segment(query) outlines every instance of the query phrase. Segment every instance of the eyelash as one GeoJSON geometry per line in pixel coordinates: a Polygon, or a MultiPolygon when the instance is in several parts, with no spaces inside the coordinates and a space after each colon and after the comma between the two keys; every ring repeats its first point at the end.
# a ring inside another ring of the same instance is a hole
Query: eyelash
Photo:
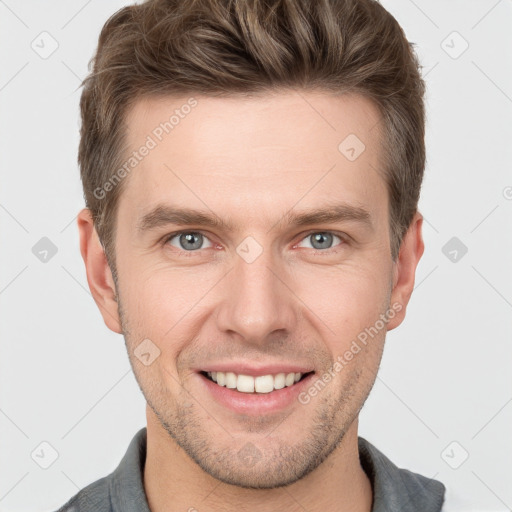
{"type": "MultiPolygon", "coordinates": [[[[338,245],[324,250],[318,249],[312,249],[317,254],[330,254],[338,252],[341,246],[348,244],[348,236],[344,234],[333,231],[312,230],[304,235],[296,245],[304,240],[314,234],[322,233],[330,234],[338,237],[341,241],[338,245]]],[[[199,230],[183,230],[171,233],[165,236],[162,242],[164,246],[168,245],[171,240],[176,237],[183,234],[200,234],[204,237],[209,240],[209,238],[206,234],[199,230]]],[[[200,252],[202,250],[187,251],[174,247],[179,253],[185,253],[185,257],[189,257],[200,252]]]]}

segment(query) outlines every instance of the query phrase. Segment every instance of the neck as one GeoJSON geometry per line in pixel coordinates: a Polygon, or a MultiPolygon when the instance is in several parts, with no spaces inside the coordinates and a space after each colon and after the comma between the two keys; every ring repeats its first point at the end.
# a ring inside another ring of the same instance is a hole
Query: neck
{"type": "Polygon", "coordinates": [[[210,512],[225,510],[260,512],[283,509],[292,512],[302,512],[306,510],[313,512],[347,511],[356,512],[371,512],[372,504],[372,489],[370,481],[360,465],[357,432],[358,423],[357,418],[348,430],[339,446],[320,466],[299,481],[285,487],[270,489],[247,489],[223,483],[203,471],[175,442],[163,428],[149,406],[147,412],[147,450],[144,471],[144,486],[151,512],[167,512],[171,510],[210,512]]]}

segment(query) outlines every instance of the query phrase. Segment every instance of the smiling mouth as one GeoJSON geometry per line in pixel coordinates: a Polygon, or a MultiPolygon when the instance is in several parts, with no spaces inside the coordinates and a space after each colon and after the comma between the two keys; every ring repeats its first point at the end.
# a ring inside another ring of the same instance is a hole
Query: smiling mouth
{"type": "Polygon", "coordinates": [[[281,389],[292,386],[314,372],[300,373],[282,373],[263,375],[254,377],[252,376],[230,372],[211,372],[201,371],[200,373],[206,378],[215,383],[219,386],[229,388],[243,393],[254,394],[266,394],[281,389]]]}

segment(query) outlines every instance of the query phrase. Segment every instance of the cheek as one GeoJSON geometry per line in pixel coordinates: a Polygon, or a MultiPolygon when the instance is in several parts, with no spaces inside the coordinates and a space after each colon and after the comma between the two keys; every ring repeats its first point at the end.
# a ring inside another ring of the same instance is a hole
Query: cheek
{"type": "Polygon", "coordinates": [[[146,328],[150,328],[161,336],[191,309],[205,294],[208,289],[207,281],[189,271],[181,269],[177,270],[152,266],[148,267],[134,266],[131,271],[127,269],[126,275],[120,277],[123,284],[123,301],[126,305],[131,318],[139,320],[146,328]]]}
{"type": "Polygon", "coordinates": [[[163,269],[149,268],[120,277],[122,284],[121,295],[125,324],[129,332],[127,338],[132,352],[143,339],[150,339],[158,348],[162,357],[159,357],[155,367],[161,367],[160,371],[176,375],[176,361],[181,351],[198,335],[207,315],[206,301],[201,301],[211,287],[210,280],[196,276],[192,272],[163,269]]]}
{"type": "MultiPolygon", "coordinates": [[[[364,271],[342,271],[336,272],[332,270],[328,273],[314,275],[314,279],[308,279],[309,285],[301,285],[300,290],[297,294],[305,304],[304,313],[310,321],[323,333],[323,337],[331,352],[339,353],[345,350],[358,335],[373,327],[388,307],[390,291],[385,272],[364,271]]],[[[378,330],[383,330],[380,321],[377,326],[378,330]]]]}

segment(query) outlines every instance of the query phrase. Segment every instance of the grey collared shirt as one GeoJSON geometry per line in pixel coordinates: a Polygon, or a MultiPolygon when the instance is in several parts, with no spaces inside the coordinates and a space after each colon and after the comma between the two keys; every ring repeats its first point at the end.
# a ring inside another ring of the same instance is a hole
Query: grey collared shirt
{"type": "MultiPolygon", "coordinates": [[[[398,467],[363,437],[358,438],[361,465],[369,477],[373,490],[373,501],[372,512],[441,512],[446,487],[440,482],[398,467]]],[[[143,472],[146,455],[146,426],[133,437],[125,455],[118,466],[111,474],[92,483],[73,496],[58,512],[150,512],[143,485],[143,472]]]]}

